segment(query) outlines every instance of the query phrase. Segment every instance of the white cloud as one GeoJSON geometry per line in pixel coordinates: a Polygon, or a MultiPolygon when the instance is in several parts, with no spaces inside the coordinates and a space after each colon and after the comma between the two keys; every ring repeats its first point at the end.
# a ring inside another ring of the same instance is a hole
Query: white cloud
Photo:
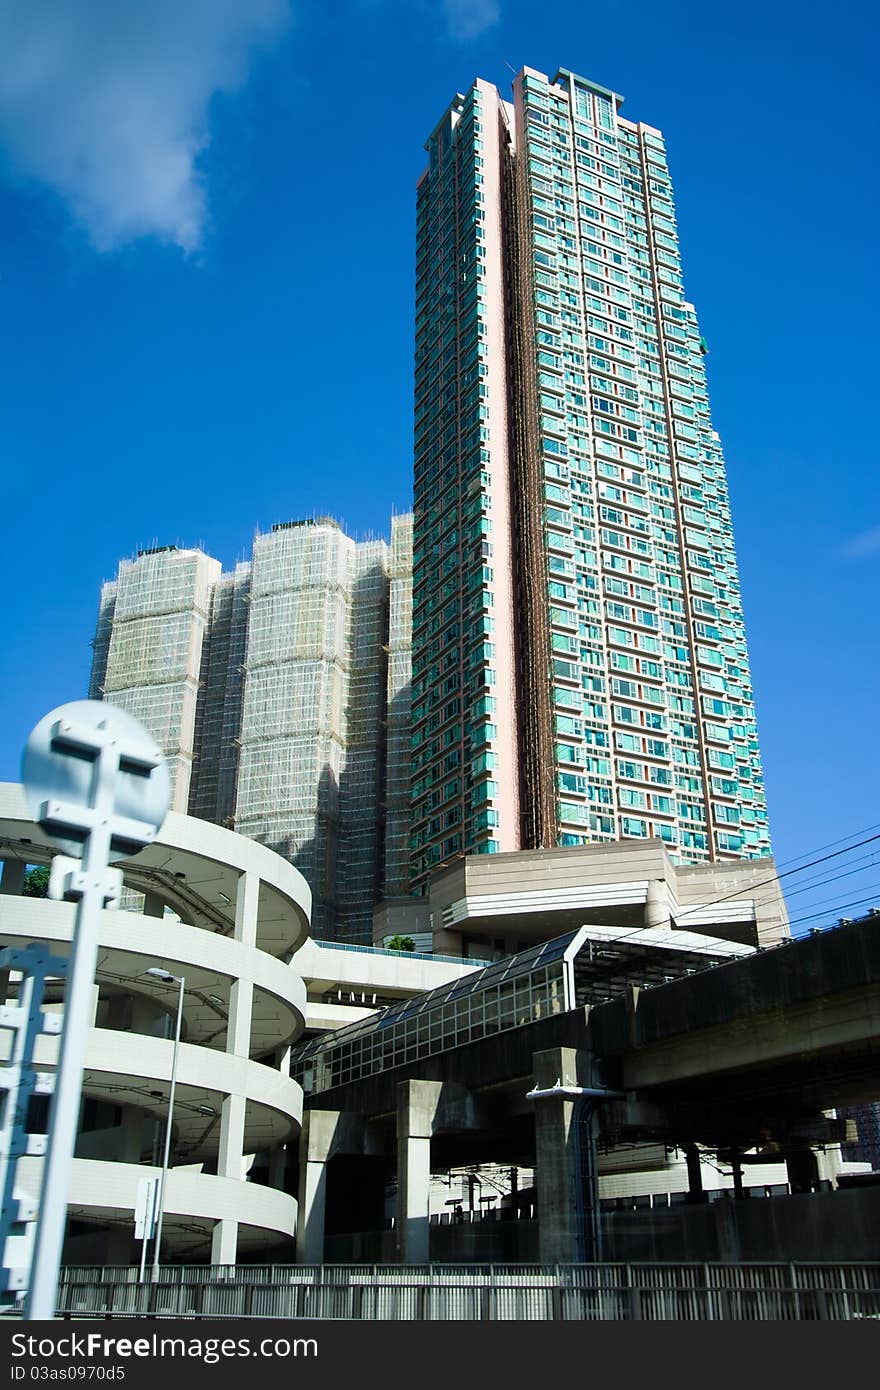
{"type": "Polygon", "coordinates": [[[443,0],[443,9],[449,34],[455,39],[463,41],[474,39],[499,22],[500,16],[500,0],[443,0]]]}
{"type": "Polygon", "coordinates": [[[8,165],[17,175],[43,183],[60,195],[99,251],[108,251],[146,235],[193,252],[202,244],[206,215],[205,188],[196,162],[210,142],[209,107],[212,95],[242,86],[255,49],[277,38],[290,18],[288,0],[0,0],[0,144],[8,165]]]}
{"type": "Polygon", "coordinates": [[[849,559],[861,559],[880,552],[880,527],[875,527],[858,534],[849,540],[844,547],[844,555],[849,559]]]}

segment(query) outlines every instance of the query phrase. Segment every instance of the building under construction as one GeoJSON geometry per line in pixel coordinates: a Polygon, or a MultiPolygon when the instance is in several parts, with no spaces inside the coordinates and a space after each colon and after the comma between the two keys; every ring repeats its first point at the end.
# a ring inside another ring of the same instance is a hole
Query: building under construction
{"type": "Polygon", "coordinates": [[[411,516],[393,518],[391,540],[353,541],[329,518],[282,523],[255,539],[252,560],[223,575],[220,563],[198,550],[163,547],[137,553],[102,590],[90,688],[91,698],[105,698],[137,715],[160,742],[172,773],[174,808],[233,828],[275,849],[303,872],[313,892],[312,930],[317,937],[370,944],[373,905],[386,893],[405,894],[408,884],[409,720],[412,542],[411,516]]]}

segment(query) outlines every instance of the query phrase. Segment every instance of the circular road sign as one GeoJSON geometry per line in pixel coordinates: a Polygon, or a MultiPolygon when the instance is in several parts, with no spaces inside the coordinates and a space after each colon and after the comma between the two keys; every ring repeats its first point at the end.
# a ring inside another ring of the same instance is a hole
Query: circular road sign
{"type": "Polygon", "coordinates": [[[104,701],[81,700],[64,704],[44,716],[30,733],[22,759],[22,779],[29,808],[54,844],[73,857],[81,858],[91,812],[99,810],[109,822],[111,834],[109,861],[132,855],[156,838],[170,804],[170,777],[168,767],[152,735],[131,714],[104,701]]]}

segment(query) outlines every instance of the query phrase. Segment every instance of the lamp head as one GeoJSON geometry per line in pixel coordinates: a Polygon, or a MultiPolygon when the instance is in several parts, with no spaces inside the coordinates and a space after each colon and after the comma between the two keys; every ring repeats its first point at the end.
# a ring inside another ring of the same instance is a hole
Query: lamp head
{"type": "Polygon", "coordinates": [[[180,983],[182,978],[174,975],[170,972],[159,967],[151,967],[144,971],[144,975],[149,976],[167,984],[174,983],[180,983]]]}

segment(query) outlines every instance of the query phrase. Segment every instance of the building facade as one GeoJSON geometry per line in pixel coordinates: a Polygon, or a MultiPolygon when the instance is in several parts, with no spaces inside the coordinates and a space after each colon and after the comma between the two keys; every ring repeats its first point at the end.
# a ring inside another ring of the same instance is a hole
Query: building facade
{"type": "Polygon", "coordinates": [[[103,587],[89,694],[136,713],[158,740],[172,772],[173,808],[233,828],[273,849],[301,870],[312,890],[315,937],[370,944],[373,907],[385,891],[405,893],[408,876],[409,671],[411,518],[394,517],[390,547],[384,540],[356,542],[329,519],[279,524],[255,539],[252,561],[224,575],[219,562],[196,550],[158,547],[121,564],[116,580],[103,587]],[[383,809],[387,799],[389,834],[383,809]]]}
{"type": "Polygon", "coordinates": [[[525,68],[515,80],[513,104],[482,80],[454,99],[426,144],[430,162],[418,186],[413,619],[413,882],[423,890],[431,873],[456,855],[655,837],[681,862],[705,863],[770,855],[770,844],[723,456],[708,410],[704,340],[683,286],[671,186],[661,132],[621,117],[616,94],[563,69],[553,78],[525,68]]]}

